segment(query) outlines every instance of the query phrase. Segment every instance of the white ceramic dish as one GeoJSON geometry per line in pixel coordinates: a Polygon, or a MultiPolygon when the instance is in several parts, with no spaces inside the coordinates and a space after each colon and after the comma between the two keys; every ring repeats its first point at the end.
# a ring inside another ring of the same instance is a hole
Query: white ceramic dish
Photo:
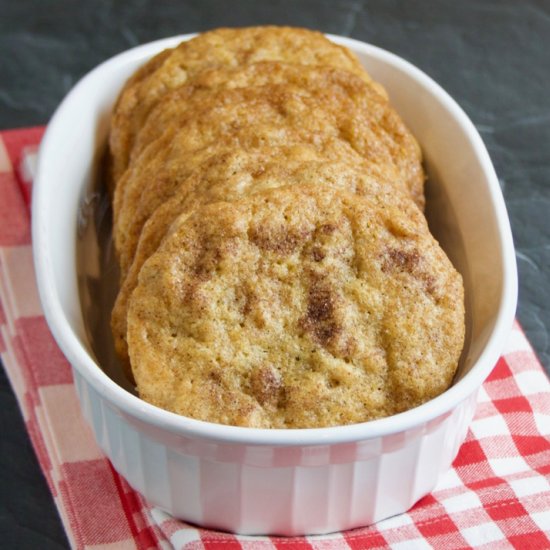
{"type": "Polygon", "coordinates": [[[468,314],[467,343],[456,382],[446,393],[418,408],[374,422],[327,429],[285,430],[249,429],[212,424],[181,417],[149,405],[119,386],[100,369],[90,346],[80,303],[75,265],[78,211],[93,179],[94,159],[106,136],[110,109],[123,83],[136,68],[154,54],[191,36],[180,36],[137,47],[107,61],[83,78],[60,105],[49,125],[41,147],[33,203],[33,242],[38,284],[46,318],[55,337],[71,364],[83,411],[99,443],[117,470],[150,501],[176,516],[201,525],[243,533],[296,535],[331,532],[368,524],[405,511],[435,486],[440,473],[448,469],[462,442],[474,412],[478,389],[496,362],[513,321],[517,292],[516,264],[510,228],[498,181],[483,142],[465,113],[435,82],[403,59],[375,47],[346,38],[329,37],[355,51],[371,75],[386,87],[393,104],[422,144],[431,180],[428,211],[432,229],[465,279],[468,314]]]}

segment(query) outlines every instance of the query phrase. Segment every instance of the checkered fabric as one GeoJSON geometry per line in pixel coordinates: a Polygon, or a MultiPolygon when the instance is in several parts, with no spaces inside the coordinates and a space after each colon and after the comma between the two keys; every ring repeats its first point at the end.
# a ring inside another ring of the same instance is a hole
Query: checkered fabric
{"type": "Polygon", "coordinates": [[[280,548],[285,550],[353,548],[550,548],[550,384],[519,326],[515,325],[503,355],[481,389],[477,412],[468,435],[451,469],[440,480],[435,490],[416,504],[409,512],[361,529],[331,535],[294,538],[236,536],[190,526],[149,505],[116,472],[97,446],[80,413],[70,367],[53,340],[43,317],[35,285],[31,251],[29,203],[36,148],[42,135],[42,127],[0,132],[0,350],[3,363],[19,403],[26,427],[72,546],[91,549],[170,548],[187,549],[280,548]]]}

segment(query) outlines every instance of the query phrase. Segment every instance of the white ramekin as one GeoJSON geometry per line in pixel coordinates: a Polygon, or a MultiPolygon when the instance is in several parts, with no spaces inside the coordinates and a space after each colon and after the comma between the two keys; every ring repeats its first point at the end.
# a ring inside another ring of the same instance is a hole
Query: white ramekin
{"type": "Polygon", "coordinates": [[[99,367],[90,348],[79,299],[76,270],[77,217],[82,200],[90,188],[96,154],[106,138],[110,109],[123,83],[136,68],[155,53],[191,36],[180,36],[143,45],[116,56],[93,70],[74,87],[53,116],[41,145],[33,203],[33,243],[38,284],[45,315],[54,336],[73,367],[74,377],[83,412],[99,443],[116,468],[146,499],[177,517],[208,527],[250,534],[279,534],[290,535],[324,533],[365,525],[405,511],[434,487],[440,474],[451,466],[474,412],[478,389],[496,362],[513,321],[517,296],[517,275],[511,231],[499,184],[484,144],[467,115],[441,87],[414,66],[389,52],[351,39],[329,37],[355,51],[371,75],[387,88],[392,102],[422,145],[431,179],[428,212],[433,231],[465,278],[468,325],[466,346],[456,383],[445,393],[422,406],[398,415],[368,423],[325,429],[283,430],[250,429],[218,425],[181,417],[145,403],[116,384],[99,367]]]}

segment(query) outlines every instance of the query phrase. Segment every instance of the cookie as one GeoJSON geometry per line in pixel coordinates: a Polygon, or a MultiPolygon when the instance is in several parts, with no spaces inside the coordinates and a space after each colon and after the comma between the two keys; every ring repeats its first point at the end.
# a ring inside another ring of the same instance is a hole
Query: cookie
{"type": "Polygon", "coordinates": [[[171,50],[161,53],[144,66],[140,71],[124,88],[114,110],[109,144],[112,158],[112,179],[117,182],[126,168],[135,136],[153,108],[170,91],[190,82],[203,71],[215,67],[235,67],[262,61],[281,61],[303,65],[326,65],[343,69],[354,73],[364,80],[370,82],[370,78],[354,55],[347,49],[333,43],[318,32],[298,28],[266,26],[236,29],[222,28],[203,33],[171,50]]]}
{"type": "Polygon", "coordinates": [[[324,186],[306,184],[287,188],[268,189],[234,202],[215,202],[179,216],[161,245],[140,270],[138,285],[131,296],[128,314],[128,347],[139,395],[150,403],[185,416],[218,423],[267,428],[298,428],[343,425],[383,417],[415,407],[443,392],[449,385],[456,370],[464,336],[463,288],[461,278],[430,233],[422,216],[411,218],[390,197],[378,203],[367,197],[324,186]]]}
{"type": "Polygon", "coordinates": [[[336,141],[331,147],[321,150],[305,145],[260,148],[251,152],[230,149],[212,158],[182,183],[170,199],[157,208],[144,226],[141,232],[137,249],[128,273],[121,281],[121,288],[112,312],[112,329],[116,351],[129,376],[131,376],[128,362],[126,339],[126,320],[128,300],[136,285],[139,272],[143,264],[159,245],[175,219],[183,212],[189,212],[205,204],[220,201],[232,201],[270,188],[289,187],[296,185],[318,185],[342,189],[370,197],[372,202],[383,204],[392,194],[392,201],[413,219],[423,216],[407,194],[394,189],[391,184],[394,174],[392,170],[380,171],[364,170],[361,164],[329,159],[346,158],[345,150],[337,146],[342,143],[336,141]]]}
{"type": "MultiPolygon", "coordinates": [[[[330,67],[305,66],[276,62],[264,62],[235,68],[220,68],[203,72],[193,85],[183,86],[167,95],[151,113],[136,139],[132,155],[137,157],[143,149],[168,129],[178,130],[186,121],[190,113],[202,108],[209,110],[214,100],[220,106],[227,105],[233,96],[224,94],[224,90],[233,89],[264,88],[269,92],[269,86],[273,85],[273,93],[278,94],[277,89],[286,89],[289,93],[307,95],[320,103],[314,108],[326,110],[333,126],[339,128],[342,138],[349,142],[363,155],[371,158],[379,156],[381,162],[392,162],[399,168],[402,177],[418,204],[422,205],[424,176],[421,165],[421,152],[418,144],[389,102],[387,95],[348,71],[344,71],[330,67]]],[[[285,112],[285,104],[279,107],[285,112]]]]}

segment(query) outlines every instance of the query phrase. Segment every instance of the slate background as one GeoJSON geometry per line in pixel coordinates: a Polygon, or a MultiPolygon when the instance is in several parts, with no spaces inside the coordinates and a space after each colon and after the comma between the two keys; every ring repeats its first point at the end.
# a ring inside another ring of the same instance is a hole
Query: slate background
{"type": "MultiPolygon", "coordinates": [[[[370,0],[308,1],[274,0],[267,2],[240,0],[149,1],[0,0],[0,129],[46,124],[58,103],[80,77],[103,60],[123,50],[154,39],[221,26],[239,26],[261,24],[290,24],[353,37],[386,48],[414,63],[441,84],[465,110],[480,131],[496,167],[510,215],[516,245],[520,282],[518,316],[547,371],[550,367],[550,347],[548,331],[550,324],[550,180],[547,169],[550,163],[550,107],[547,94],[550,87],[550,2],[541,0],[425,1],[370,0]]],[[[44,480],[39,469],[4,371],[0,369],[0,543],[3,548],[63,549],[69,546],[44,480]]]]}

